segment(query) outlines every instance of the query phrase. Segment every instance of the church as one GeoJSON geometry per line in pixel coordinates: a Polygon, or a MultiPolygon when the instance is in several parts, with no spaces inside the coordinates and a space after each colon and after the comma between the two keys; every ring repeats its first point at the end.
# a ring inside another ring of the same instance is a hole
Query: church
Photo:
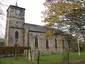
{"type": "Polygon", "coordinates": [[[54,37],[48,38],[47,39],[44,33],[47,31],[46,27],[42,26],[36,25],[25,23],[25,17],[24,19],[25,15],[25,9],[17,6],[12,5],[11,4],[7,10],[7,16],[6,25],[5,40],[5,46],[15,46],[13,45],[18,44],[18,46],[28,46],[32,48],[30,49],[35,49],[40,50],[41,53],[54,53],[61,52],[63,48],[63,47],[67,45],[65,41],[65,44],[64,41],[60,41],[57,36],[60,31],[58,30],[56,30],[56,34],[57,33],[54,37]]]}

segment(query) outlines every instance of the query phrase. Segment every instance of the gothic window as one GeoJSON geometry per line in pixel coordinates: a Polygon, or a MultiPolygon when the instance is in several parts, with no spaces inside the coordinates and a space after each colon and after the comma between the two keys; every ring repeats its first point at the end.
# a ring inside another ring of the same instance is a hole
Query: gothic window
{"type": "Polygon", "coordinates": [[[62,40],[62,45],[64,50],[64,40],[62,40]]]}
{"type": "Polygon", "coordinates": [[[55,48],[57,48],[57,40],[55,36],[55,48]]]}
{"type": "Polygon", "coordinates": [[[38,48],[38,38],[36,34],[35,39],[35,48],[38,48]]]}
{"type": "Polygon", "coordinates": [[[46,39],[46,48],[48,49],[49,48],[48,39],[47,37],[46,39]]]}
{"type": "Polygon", "coordinates": [[[28,47],[29,45],[29,31],[28,33],[28,47]]]}
{"type": "Polygon", "coordinates": [[[18,31],[16,31],[15,34],[15,39],[18,39],[19,35],[18,36],[18,31]]]}

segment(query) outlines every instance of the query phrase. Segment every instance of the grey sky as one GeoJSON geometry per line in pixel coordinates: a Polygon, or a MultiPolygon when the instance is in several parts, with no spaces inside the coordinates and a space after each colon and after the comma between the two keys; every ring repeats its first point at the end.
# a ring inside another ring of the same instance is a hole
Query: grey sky
{"type": "MultiPolygon", "coordinates": [[[[45,10],[44,9],[44,8],[43,4],[45,0],[18,0],[18,6],[21,7],[25,8],[26,9],[25,14],[25,21],[26,23],[30,23],[40,25],[44,25],[44,23],[42,23],[41,19],[42,21],[41,15],[42,17],[41,11],[45,10]]],[[[5,34],[6,18],[6,10],[8,7],[7,6],[11,5],[15,5],[16,4],[16,0],[4,0],[3,4],[8,5],[6,6],[1,6],[5,14],[3,17],[4,20],[3,21],[0,17],[0,23],[1,23],[3,27],[0,27],[0,33],[1,37],[5,34]],[[2,33],[3,35],[1,35],[2,33]],[[4,29],[3,30],[3,28],[4,28],[4,29]]],[[[3,0],[0,0],[1,1],[3,0]]]]}

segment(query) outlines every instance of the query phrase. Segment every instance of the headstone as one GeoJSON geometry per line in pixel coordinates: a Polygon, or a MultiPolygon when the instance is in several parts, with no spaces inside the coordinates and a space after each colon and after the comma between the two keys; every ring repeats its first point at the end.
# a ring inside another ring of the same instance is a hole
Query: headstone
{"type": "Polygon", "coordinates": [[[28,50],[28,58],[30,62],[31,60],[31,52],[32,51],[28,50]]]}
{"type": "Polygon", "coordinates": [[[39,50],[33,50],[32,55],[32,60],[34,64],[39,64],[39,58],[40,54],[39,50]]]}

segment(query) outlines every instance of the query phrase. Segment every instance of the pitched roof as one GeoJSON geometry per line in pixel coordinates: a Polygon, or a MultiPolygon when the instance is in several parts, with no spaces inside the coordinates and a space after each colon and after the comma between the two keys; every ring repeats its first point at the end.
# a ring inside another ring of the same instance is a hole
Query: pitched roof
{"type": "MultiPolygon", "coordinates": [[[[37,25],[26,23],[25,22],[25,26],[31,31],[38,32],[45,32],[49,30],[47,27],[43,26],[37,25]]],[[[56,32],[56,34],[58,34],[62,33],[62,31],[58,29],[50,28],[51,30],[55,30],[56,32]]]]}

